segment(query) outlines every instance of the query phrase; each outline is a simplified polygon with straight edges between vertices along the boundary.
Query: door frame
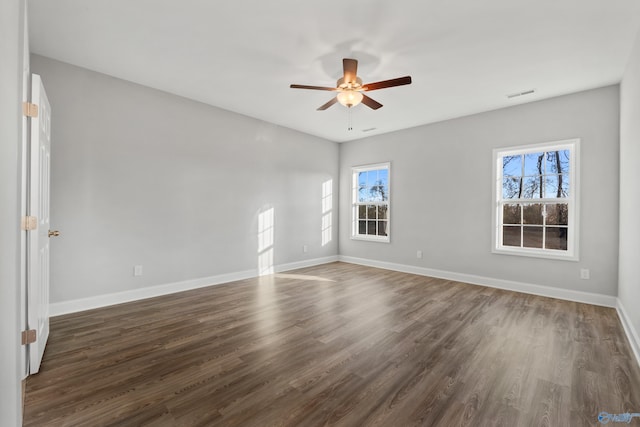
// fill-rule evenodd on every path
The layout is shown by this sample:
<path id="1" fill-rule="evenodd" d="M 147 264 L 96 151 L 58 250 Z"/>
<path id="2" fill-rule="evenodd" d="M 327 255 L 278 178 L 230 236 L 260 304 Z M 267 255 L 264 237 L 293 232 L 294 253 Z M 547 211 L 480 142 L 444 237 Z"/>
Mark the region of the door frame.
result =
<path id="1" fill-rule="evenodd" d="M 30 124 L 27 116 L 23 114 L 21 118 L 22 131 L 21 146 L 20 183 L 21 187 L 20 196 L 20 217 L 28 216 L 29 176 L 29 160 Z M 20 244 L 19 261 L 20 269 L 19 273 L 20 295 L 20 330 L 23 331 L 27 329 L 27 259 L 28 255 L 27 250 L 28 232 L 23 230 L 20 232 Z M 23 46 L 22 75 L 22 102 L 29 102 L 31 95 L 31 82 L 30 59 L 28 28 L 28 18 L 25 3 Z M 27 346 L 22 345 L 20 351 L 20 378 L 22 379 L 23 405 L 24 403 L 24 396 L 25 380 L 29 373 L 29 368 Z"/>

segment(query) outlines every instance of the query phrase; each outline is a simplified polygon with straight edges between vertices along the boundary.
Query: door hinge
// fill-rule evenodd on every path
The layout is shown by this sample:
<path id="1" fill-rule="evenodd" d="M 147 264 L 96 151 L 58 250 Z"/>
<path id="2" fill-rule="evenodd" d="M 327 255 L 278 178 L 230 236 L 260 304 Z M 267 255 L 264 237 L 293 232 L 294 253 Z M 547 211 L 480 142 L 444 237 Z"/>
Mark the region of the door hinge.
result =
<path id="1" fill-rule="evenodd" d="M 21 225 L 21 229 L 25 231 L 29 231 L 36 230 L 37 228 L 38 223 L 37 218 L 36 216 L 25 216 L 23 217 L 22 218 Z"/>
<path id="2" fill-rule="evenodd" d="M 34 118 L 38 117 L 38 105 L 28 102 L 23 102 L 23 115 L 27 117 L 31 117 Z"/>
<path id="3" fill-rule="evenodd" d="M 22 339 L 21 341 L 23 346 L 24 345 L 30 344 L 36 342 L 36 331 L 35 329 L 32 329 L 28 330 L 22 331 L 22 335 L 21 333 Z"/>

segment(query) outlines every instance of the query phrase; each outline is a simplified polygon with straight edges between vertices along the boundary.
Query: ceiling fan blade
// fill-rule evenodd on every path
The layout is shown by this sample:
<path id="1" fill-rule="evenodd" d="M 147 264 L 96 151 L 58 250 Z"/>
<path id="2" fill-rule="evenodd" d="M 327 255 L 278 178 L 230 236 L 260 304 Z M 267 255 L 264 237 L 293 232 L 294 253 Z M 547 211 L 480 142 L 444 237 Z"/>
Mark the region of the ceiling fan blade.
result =
<path id="1" fill-rule="evenodd" d="M 361 102 L 374 110 L 376 110 L 382 107 L 383 105 L 364 94 L 363 93 L 363 98 Z"/>
<path id="2" fill-rule="evenodd" d="M 291 83 L 290 88 L 303 89 L 320 90 L 331 91 L 335 91 L 338 89 L 330 87 L 314 86 L 304 85 L 292 84 Z"/>
<path id="3" fill-rule="evenodd" d="M 410 76 L 403 77 L 382 81 L 372 83 L 364 84 L 363 86 L 363 90 L 368 91 L 376 90 L 386 88 L 398 86 L 411 84 L 412 80 Z"/>
<path id="4" fill-rule="evenodd" d="M 325 110 L 333 105 L 338 101 L 337 98 L 338 97 L 333 97 L 332 99 L 318 108 L 317 107 L 317 111 L 321 111 Z"/>
<path id="5" fill-rule="evenodd" d="M 358 61 L 354 59 L 344 58 L 343 61 L 344 78 L 344 82 L 355 82 L 357 75 L 357 69 Z"/>

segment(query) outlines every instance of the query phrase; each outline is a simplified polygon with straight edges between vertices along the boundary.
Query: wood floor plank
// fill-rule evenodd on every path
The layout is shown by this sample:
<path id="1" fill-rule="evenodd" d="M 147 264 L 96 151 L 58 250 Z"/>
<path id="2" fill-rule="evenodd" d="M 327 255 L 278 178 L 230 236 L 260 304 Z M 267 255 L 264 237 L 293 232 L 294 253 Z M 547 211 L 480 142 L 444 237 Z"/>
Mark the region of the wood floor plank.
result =
<path id="1" fill-rule="evenodd" d="M 596 426 L 598 412 L 640 412 L 640 369 L 632 354 L 617 315 L 612 309 L 343 263 L 328 264 L 52 318 L 50 336 L 40 373 L 29 377 L 26 384 L 24 426 L 406 426 Z"/>

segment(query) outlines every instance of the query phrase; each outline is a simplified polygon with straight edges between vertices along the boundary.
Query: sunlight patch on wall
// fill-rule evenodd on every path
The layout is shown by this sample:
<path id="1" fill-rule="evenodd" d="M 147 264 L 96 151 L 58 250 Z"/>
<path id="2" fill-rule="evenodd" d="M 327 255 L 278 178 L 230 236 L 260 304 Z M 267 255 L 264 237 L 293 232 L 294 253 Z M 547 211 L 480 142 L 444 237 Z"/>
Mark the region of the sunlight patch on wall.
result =
<path id="1" fill-rule="evenodd" d="M 322 184 L 322 213 L 321 236 L 322 247 L 326 245 L 332 240 L 332 210 L 333 182 L 331 178 Z"/>
<path id="2" fill-rule="evenodd" d="M 260 276 L 274 273 L 274 250 L 275 228 L 275 215 L 273 207 L 266 207 L 259 213 L 258 220 L 258 273 Z"/>

